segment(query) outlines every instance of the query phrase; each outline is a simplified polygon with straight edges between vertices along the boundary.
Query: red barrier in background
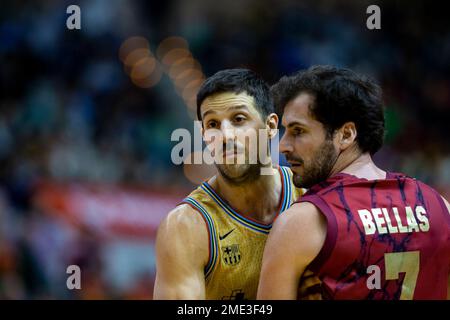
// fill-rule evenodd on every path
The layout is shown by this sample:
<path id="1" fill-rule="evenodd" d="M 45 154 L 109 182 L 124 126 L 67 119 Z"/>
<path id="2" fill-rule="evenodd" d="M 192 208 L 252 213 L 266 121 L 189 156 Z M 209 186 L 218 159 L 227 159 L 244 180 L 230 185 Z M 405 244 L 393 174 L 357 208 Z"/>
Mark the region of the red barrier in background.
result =
<path id="1" fill-rule="evenodd" d="M 155 237 L 158 225 L 168 212 L 173 209 L 182 197 L 178 195 L 139 188 L 105 185 L 97 185 L 77 183 L 64 184 L 44 183 L 39 185 L 36 189 L 33 201 L 37 208 L 49 214 L 55 215 L 81 228 L 86 228 L 90 231 L 102 237 L 121 236 L 128 236 L 150 238 Z"/>

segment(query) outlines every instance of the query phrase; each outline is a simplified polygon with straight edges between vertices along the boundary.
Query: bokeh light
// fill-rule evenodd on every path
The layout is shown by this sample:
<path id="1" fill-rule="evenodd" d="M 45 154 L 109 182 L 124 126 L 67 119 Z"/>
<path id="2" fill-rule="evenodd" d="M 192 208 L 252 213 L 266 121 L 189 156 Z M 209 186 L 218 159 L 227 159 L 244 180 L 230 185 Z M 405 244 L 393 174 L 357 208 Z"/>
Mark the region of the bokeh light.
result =
<path id="1" fill-rule="evenodd" d="M 169 66 L 181 59 L 190 57 L 191 55 L 190 51 L 188 49 L 182 48 L 175 48 L 166 53 L 162 58 L 161 61 L 164 65 Z"/>
<path id="2" fill-rule="evenodd" d="M 159 60 L 162 60 L 167 53 L 174 49 L 179 48 L 188 50 L 188 43 L 184 38 L 176 36 L 172 36 L 165 39 L 158 45 L 158 47 L 156 51 L 157 56 Z"/>
<path id="3" fill-rule="evenodd" d="M 154 86 L 159 83 L 163 74 L 163 71 L 159 63 L 151 51 L 149 43 L 145 38 L 138 36 L 129 38 L 123 42 L 119 50 L 119 56 L 123 62 L 125 72 L 130 76 L 132 83 L 141 88 L 149 88 Z"/>
<path id="4" fill-rule="evenodd" d="M 146 38 L 139 36 L 134 36 L 125 40 L 120 47 L 119 51 L 119 55 L 120 59 L 124 62 L 130 53 L 131 54 L 134 50 L 139 49 L 143 49 L 141 48 L 149 49 L 150 46 L 148 41 Z"/>

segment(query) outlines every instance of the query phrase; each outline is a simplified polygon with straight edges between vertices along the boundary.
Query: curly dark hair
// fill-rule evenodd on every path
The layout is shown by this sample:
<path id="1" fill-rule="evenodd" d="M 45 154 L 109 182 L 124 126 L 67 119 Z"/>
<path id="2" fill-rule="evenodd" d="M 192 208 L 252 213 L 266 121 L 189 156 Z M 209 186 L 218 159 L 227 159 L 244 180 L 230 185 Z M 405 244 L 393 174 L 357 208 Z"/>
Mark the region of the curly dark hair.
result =
<path id="1" fill-rule="evenodd" d="M 374 81 L 368 77 L 358 74 L 348 69 L 329 66 L 313 66 L 306 70 L 300 71 L 290 76 L 283 76 L 271 89 L 277 112 L 281 115 L 287 103 L 302 93 L 309 93 L 315 97 L 315 101 L 309 111 L 314 118 L 322 123 L 329 137 L 346 122 L 351 121 L 355 123 L 357 134 L 356 139 L 361 152 L 369 152 L 373 155 L 382 147 L 385 129 L 385 123 L 381 89 Z"/>
<path id="2" fill-rule="evenodd" d="M 244 92 L 253 97 L 255 101 L 256 108 L 260 113 L 263 120 L 270 114 L 275 112 L 275 108 L 268 84 L 259 76 L 253 71 L 246 69 L 227 69 L 218 72 L 206 79 L 199 90 L 197 97 L 197 114 L 198 120 L 202 120 L 200 109 L 202 102 L 209 96 L 217 93 L 228 92 L 233 92 L 237 94 Z"/>

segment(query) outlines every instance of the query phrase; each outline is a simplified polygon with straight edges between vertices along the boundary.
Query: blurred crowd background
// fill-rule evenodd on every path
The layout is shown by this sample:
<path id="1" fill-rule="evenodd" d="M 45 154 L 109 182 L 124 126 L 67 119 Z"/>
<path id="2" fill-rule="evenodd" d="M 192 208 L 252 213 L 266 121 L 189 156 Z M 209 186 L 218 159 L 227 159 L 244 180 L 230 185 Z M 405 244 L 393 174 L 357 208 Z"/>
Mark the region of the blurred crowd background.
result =
<path id="1" fill-rule="evenodd" d="M 450 200 L 450 149 L 448 124 L 450 119 L 450 29 L 448 15 L 438 2 L 423 1 L 243 0 L 222 2 L 207 0 L 127 1 L 121 0 L 54 1 L 2 1 L 0 16 L 0 299 L 151 299 L 155 272 L 154 249 L 154 231 L 164 214 L 194 188 L 196 181 L 191 169 L 172 164 L 170 154 L 175 143 L 169 138 L 177 127 L 194 131 L 195 92 L 203 79 L 221 69 L 245 66 L 257 72 L 272 84 L 281 76 L 315 64 L 329 64 L 348 67 L 376 78 L 384 89 L 387 125 L 386 145 L 376 156 L 376 163 L 387 169 L 405 173 L 429 183 Z M 82 273 L 82 290 L 68 290 L 66 268 L 72 264 L 80 265 Z M 381 30 L 368 30 L 366 7 L 375 3 L 381 7 Z M 75 3 L 81 8 L 81 30 L 68 30 L 66 7 Z"/>

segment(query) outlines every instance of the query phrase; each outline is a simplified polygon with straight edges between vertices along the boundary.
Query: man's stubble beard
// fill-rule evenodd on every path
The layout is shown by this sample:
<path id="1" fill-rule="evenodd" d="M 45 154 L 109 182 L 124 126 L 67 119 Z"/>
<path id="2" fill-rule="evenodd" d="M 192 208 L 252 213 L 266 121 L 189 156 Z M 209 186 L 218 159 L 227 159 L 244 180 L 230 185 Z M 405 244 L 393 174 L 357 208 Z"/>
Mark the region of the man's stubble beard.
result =
<path id="1" fill-rule="evenodd" d="M 221 164 L 215 164 L 218 170 L 220 175 L 230 184 L 235 185 L 240 185 L 258 180 L 261 175 L 261 171 L 262 165 L 258 163 L 256 164 L 242 164 L 238 165 L 234 164 L 229 165 Z"/>
<path id="2" fill-rule="evenodd" d="M 298 174 L 294 174 L 293 181 L 295 186 L 299 188 L 304 188 L 308 189 L 316 184 L 328 179 L 335 164 L 337 159 L 338 155 L 331 140 L 325 140 L 322 145 L 315 154 L 312 158 L 312 162 L 306 166 L 303 161 L 304 170 L 302 175 Z"/>
<path id="3" fill-rule="evenodd" d="M 251 183 L 257 181 L 261 176 L 262 169 L 264 166 L 261 162 L 259 148 L 261 149 L 259 135 L 256 141 L 258 147 L 254 148 L 250 147 L 246 141 L 244 149 L 245 155 L 245 159 L 243 164 L 226 164 L 226 162 L 222 164 L 216 163 L 216 167 L 219 173 L 229 184 L 234 185 L 241 185 Z M 266 150 L 267 148 L 265 157 L 271 158 L 269 145 L 265 146 Z M 241 158 L 238 156 L 237 158 L 233 159 L 235 162 L 239 162 Z M 251 158 L 250 153 L 257 153 L 255 154 Z M 224 145 L 224 150 L 226 150 L 228 146 Z M 272 166 L 272 162 L 270 159 L 270 166 Z"/>

